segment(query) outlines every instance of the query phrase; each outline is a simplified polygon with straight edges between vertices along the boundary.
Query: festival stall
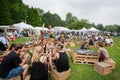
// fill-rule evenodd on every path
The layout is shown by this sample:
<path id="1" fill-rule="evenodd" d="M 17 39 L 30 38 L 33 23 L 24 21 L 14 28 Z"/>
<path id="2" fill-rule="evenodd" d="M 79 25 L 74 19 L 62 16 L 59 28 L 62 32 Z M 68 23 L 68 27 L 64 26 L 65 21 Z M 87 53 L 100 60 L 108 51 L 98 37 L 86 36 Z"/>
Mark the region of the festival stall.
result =
<path id="1" fill-rule="evenodd" d="M 52 29 L 56 32 L 64 32 L 62 31 L 66 32 L 69 32 L 71 30 L 69 29 L 64 27 L 56 26 Z"/>
<path id="2" fill-rule="evenodd" d="M 87 32 L 87 29 L 85 27 L 81 29 L 80 28 L 79 32 L 85 32 L 83 33 Z"/>
<path id="3" fill-rule="evenodd" d="M 40 35 L 40 31 L 43 29 L 40 27 L 35 27 L 34 29 L 35 35 Z"/>
<path id="4" fill-rule="evenodd" d="M 10 28 L 10 26 L 6 25 L 2 26 L 0 26 L 0 33 L 6 32 L 4 33 L 6 33 L 8 28 Z"/>
<path id="5" fill-rule="evenodd" d="M 93 27 L 91 27 L 91 28 L 87 30 L 87 33 L 90 35 L 99 35 L 97 34 L 101 31 Z"/>
<path id="6" fill-rule="evenodd" d="M 19 31 L 19 33 L 25 29 L 27 30 L 31 30 L 30 31 L 34 29 L 34 27 L 30 25 L 23 22 L 19 22 L 21 23 L 14 24 L 11 26 Z"/>

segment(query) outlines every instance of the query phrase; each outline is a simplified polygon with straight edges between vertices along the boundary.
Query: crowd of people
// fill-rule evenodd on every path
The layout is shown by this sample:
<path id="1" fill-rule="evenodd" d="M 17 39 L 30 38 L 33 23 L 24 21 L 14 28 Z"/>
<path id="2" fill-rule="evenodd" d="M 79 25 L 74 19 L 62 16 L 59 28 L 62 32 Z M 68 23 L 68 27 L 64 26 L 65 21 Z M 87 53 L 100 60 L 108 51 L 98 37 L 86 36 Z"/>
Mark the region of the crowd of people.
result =
<path id="1" fill-rule="evenodd" d="M 34 41 L 32 48 L 32 49 L 27 47 L 30 45 L 16 44 L 12 44 L 9 49 L 9 53 L 5 56 L 1 64 L 0 65 L 0 78 L 7 79 L 9 79 L 15 76 L 20 75 L 21 75 L 21 79 L 24 80 L 28 71 L 28 63 L 32 65 L 31 67 L 30 80 L 47 80 L 48 78 L 48 74 L 51 70 L 52 67 L 56 68 L 56 71 L 59 72 L 63 72 L 69 70 L 70 67 L 69 66 L 68 56 L 64 49 L 64 43 L 63 45 L 62 40 L 60 37 L 58 40 L 54 41 L 54 38 L 50 37 L 52 38 L 42 38 L 38 40 Z"/>
<path id="2" fill-rule="evenodd" d="M 104 61 L 104 60 L 109 58 L 109 55 L 107 51 L 103 46 L 103 44 L 107 45 L 108 44 L 113 45 L 114 41 L 113 43 L 112 37 L 111 39 L 108 35 L 108 37 L 103 38 L 103 36 L 99 34 L 100 35 L 92 35 L 90 36 L 86 34 L 87 35 L 80 35 L 69 33 L 58 33 L 55 35 L 54 36 L 48 33 L 43 34 L 42 32 L 41 35 L 38 39 L 35 39 L 34 35 L 31 35 L 30 41 L 33 43 L 29 45 L 21 44 L 12 44 L 10 45 L 12 46 L 8 47 L 9 51 L 5 56 L 0 65 L 0 78 L 7 79 L 9 79 L 15 76 L 19 75 L 21 76 L 21 80 L 24 80 L 28 72 L 28 70 L 31 64 L 30 80 L 47 80 L 48 78 L 48 74 L 50 73 L 51 69 L 52 68 L 56 68 L 56 71 L 61 73 L 62 72 L 69 70 L 70 67 L 69 64 L 68 56 L 65 50 L 65 46 L 64 43 L 68 41 L 76 39 L 77 42 L 77 40 L 81 40 L 84 42 L 80 45 L 80 49 L 89 49 L 89 45 L 95 45 L 96 41 L 97 42 L 99 43 L 98 47 L 99 61 Z M 8 45 L 9 44 L 7 40 L 7 39 L 2 36 L 0 38 L 0 42 L 4 44 L 4 45 Z"/>

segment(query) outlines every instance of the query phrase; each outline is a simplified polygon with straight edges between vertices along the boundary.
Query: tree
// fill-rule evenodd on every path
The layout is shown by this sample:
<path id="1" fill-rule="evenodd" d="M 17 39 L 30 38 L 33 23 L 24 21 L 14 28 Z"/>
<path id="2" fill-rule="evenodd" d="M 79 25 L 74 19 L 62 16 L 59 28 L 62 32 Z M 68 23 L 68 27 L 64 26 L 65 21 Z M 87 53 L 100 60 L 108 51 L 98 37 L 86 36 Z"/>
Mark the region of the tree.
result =
<path id="1" fill-rule="evenodd" d="M 105 29 L 103 25 L 104 24 L 99 24 L 95 27 L 99 30 L 104 31 Z"/>
<path id="2" fill-rule="evenodd" d="M 9 25 L 13 22 L 12 21 L 9 10 L 8 5 L 8 1 L 6 0 L 1 0 L 0 3 L 0 25 Z"/>
<path id="3" fill-rule="evenodd" d="M 42 18 L 42 23 L 45 23 L 45 26 L 49 28 L 49 25 L 56 26 L 60 26 L 62 23 L 62 21 L 58 14 L 53 14 L 48 11 L 49 12 L 43 13 Z"/>
<path id="4" fill-rule="evenodd" d="M 42 9 L 36 8 L 37 9 L 40 21 L 40 23 L 38 24 L 42 25 L 42 16 L 44 12 Z"/>
<path id="5" fill-rule="evenodd" d="M 45 13 L 43 13 L 42 18 L 42 23 L 45 23 L 45 26 L 48 27 L 51 23 L 52 19 L 51 21 L 51 16 L 52 16 L 50 12 L 49 11 Z"/>
<path id="6" fill-rule="evenodd" d="M 81 20 L 73 22 L 67 26 L 69 27 L 67 28 L 73 29 L 77 29 L 78 30 L 84 28 L 82 27 L 89 28 L 91 27 L 91 24 L 87 21 L 89 20 L 82 19 Z"/>
<path id="7" fill-rule="evenodd" d="M 52 23 L 50 23 L 54 26 L 61 26 L 62 21 L 59 15 L 57 14 L 53 14 L 52 17 Z"/>
<path id="8" fill-rule="evenodd" d="M 92 24 L 86 19 L 81 19 L 80 22 L 81 26 L 87 28 L 91 28 L 92 26 Z"/>
<path id="9" fill-rule="evenodd" d="M 69 25 L 68 26 L 69 29 L 77 29 L 77 30 L 82 28 L 82 26 L 80 22 L 81 21 L 75 21 L 77 22 L 73 22 Z"/>
<path id="10" fill-rule="evenodd" d="M 106 31 L 112 32 L 116 32 L 118 28 L 118 26 L 116 25 L 106 25 L 105 28 Z"/>
<path id="11" fill-rule="evenodd" d="M 27 14 L 25 18 L 24 17 L 25 22 L 32 25 L 33 26 L 40 26 L 41 24 L 40 16 L 38 10 L 39 9 L 33 8 L 28 8 L 27 10 Z"/>
<path id="12" fill-rule="evenodd" d="M 26 13 L 26 9 L 25 11 L 26 7 L 25 9 L 23 2 L 22 4 L 22 0 L 8 0 L 10 13 L 11 15 L 11 17 L 13 21 L 13 23 L 17 23 L 23 21 Z"/>
<path id="13" fill-rule="evenodd" d="M 73 16 L 72 13 L 68 12 L 70 13 L 67 13 L 65 22 L 66 26 L 67 26 L 74 22 L 78 21 L 77 17 Z"/>

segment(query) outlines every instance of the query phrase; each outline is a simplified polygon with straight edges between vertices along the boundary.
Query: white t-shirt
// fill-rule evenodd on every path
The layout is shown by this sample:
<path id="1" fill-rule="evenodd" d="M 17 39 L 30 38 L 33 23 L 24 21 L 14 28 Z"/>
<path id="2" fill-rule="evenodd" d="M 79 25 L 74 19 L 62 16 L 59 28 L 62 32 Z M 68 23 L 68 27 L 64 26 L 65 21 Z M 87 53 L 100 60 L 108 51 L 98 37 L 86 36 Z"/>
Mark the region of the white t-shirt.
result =
<path id="1" fill-rule="evenodd" d="M 110 37 L 110 42 L 114 43 L 113 42 L 113 39 L 111 38 Z"/>
<path id="2" fill-rule="evenodd" d="M 8 46 L 9 43 L 7 39 L 3 37 L 0 37 L 0 42 L 1 42 L 6 45 L 7 44 Z"/>
<path id="3" fill-rule="evenodd" d="M 106 38 L 108 39 L 105 39 L 105 42 L 109 44 L 110 43 L 111 43 L 110 39 Z"/>

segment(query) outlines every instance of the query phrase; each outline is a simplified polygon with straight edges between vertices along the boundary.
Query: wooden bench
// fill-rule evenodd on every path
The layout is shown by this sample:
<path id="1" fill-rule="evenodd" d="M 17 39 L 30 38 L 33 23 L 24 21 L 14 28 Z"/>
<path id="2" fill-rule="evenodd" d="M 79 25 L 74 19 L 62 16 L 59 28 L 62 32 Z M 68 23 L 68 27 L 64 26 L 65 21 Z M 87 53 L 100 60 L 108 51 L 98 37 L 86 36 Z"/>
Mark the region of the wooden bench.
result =
<path id="1" fill-rule="evenodd" d="M 97 60 L 99 60 L 97 55 L 94 55 L 82 54 L 77 55 L 75 52 L 73 56 L 72 54 L 73 60 L 73 62 L 78 64 L 81 63 L 79 64 L 84 63 L 89 64 L 93 64 L 97 62 L 99 61 Z"/>
<path id="2" fill-rule="evenodd" d="M 95 45 L 89 45 L 90 50 L 91 48 L 95 48 Z"/>
<path id="3" fill-rule="evenodd" d="M 71 47 L 75 47 L 75 43 L 71 42 L 70 42 L 67 44 Z"/>
<path id="4" fill-rule="evenodd" d="M 70 68 L 69 70 L 62 72 L 57 72 L 56 69 L 52 69 L 51 72 L 51 76 L 53 80 L 65 80 L 70 76 L 71 70 Z"/>
<path id="5" fill-rule="evenodd" d="M 114 60 L 110 59 L 106 60 L 105 61 L 105 62 L 111 65 L 112 65 L 112 69 L 115 69 L 116 67 L 116 62 Z"/>
<path id="6" fill-rule="evenodd" d="M 76 42 L 77 47 L 78 46 L 81 46 L 82 45 L 82 41 L 80 41 Z"/>
<path id="7" fill-rule="evenodd" d="M 94 70 L 100 74 L 103 75 L 107 75 L 111 73 L 112 71 L 112 65 L 109 64 L 105 62 L 97 62 L 99 63 L 95 63 L 94 66 Z"/>
<path id="8" fill-rule="evenodd" d="M 111 43 L 106 43 L 107 48 L 108 47 L 111 47 Z"/>
<path id="9" fill-rule="evenodd" d="M 21 78 L 19 74 L 18 76 L 16 76 L 8 80 L 21 80 Z"/>

